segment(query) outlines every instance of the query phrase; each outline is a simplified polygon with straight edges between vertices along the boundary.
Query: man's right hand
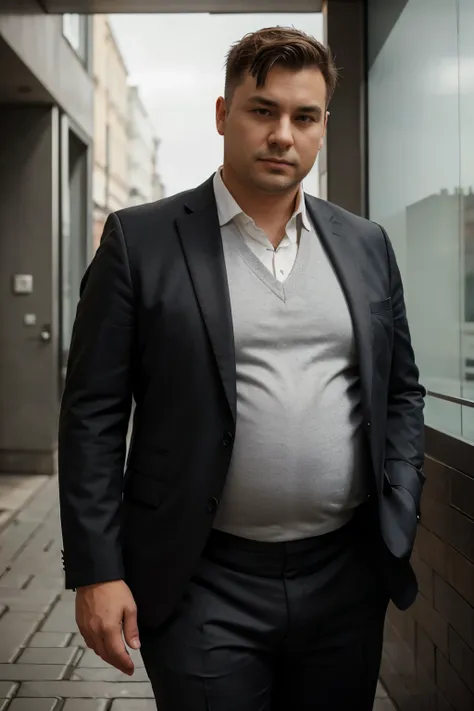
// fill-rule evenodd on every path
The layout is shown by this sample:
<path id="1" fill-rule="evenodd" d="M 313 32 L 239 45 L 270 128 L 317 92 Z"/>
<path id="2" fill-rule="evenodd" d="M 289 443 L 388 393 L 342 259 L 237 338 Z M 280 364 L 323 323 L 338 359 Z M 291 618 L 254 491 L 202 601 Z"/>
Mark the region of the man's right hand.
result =
<path id="1" fill-rule="evenodd" d="M 80 631 L 88 647 L 94 650 L 102 659 L 129 676 L 134 673 L 134 665 L 124 642 L 132 649 L 138 649 L 140 645 L 137 622 L 136 606 L 131 591 L 124 581 L 119 580 L 77 588 L 76 596 L 76 621 Z"/>

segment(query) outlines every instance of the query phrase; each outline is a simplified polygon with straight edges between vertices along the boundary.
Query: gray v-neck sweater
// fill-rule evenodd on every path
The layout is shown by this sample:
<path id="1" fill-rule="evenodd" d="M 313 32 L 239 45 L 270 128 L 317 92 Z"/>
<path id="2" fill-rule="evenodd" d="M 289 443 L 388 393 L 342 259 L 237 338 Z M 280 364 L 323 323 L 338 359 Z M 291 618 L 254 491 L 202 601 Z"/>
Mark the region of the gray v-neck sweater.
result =
<path id="1" fill-rule="evenodd" d="M 296 262 L 286 282 L 278 282 L 245 243 L 234 224 L 230 223 L 221 229 L 230 294 L 235 340 L 237 385 L 237 423 L 234 450 L 224 491 L 214 525 L 217 529 L 249 539 L 273 542 L 292 540 L 323 534 L 344 525 L 351 518 L 354 508 L 367 498 L 367 468 L 360 402 L 359 376 L 352 324 L 347 304 L 336 275 L 316 233 L 303 230 Z"/>

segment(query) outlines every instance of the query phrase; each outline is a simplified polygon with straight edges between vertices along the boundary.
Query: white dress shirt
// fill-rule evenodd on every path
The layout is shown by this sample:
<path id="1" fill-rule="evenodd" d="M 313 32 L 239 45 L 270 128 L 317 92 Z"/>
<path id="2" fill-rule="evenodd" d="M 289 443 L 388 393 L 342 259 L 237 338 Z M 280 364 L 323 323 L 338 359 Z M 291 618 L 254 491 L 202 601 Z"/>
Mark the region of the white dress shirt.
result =
<path id="1" fill-rule="evenodd" d="M 239 206 L 222 180 L 221 167 L 214 175 L 214 189 L 217 206 L 220 228 L 233 222 L 247 245 L 276 279 L 280 282 L 284 282 L 292 270 L 297 256 L 300 233 L 302 228 L 311 231 L 311 224 L 307 215 L 303 189 L 300 187 L 298 206 L 286 226 L 286 234 L 276 249 L 274 248 L 265 232 L 257 226 L 253 219 L 246 215 Z"/>

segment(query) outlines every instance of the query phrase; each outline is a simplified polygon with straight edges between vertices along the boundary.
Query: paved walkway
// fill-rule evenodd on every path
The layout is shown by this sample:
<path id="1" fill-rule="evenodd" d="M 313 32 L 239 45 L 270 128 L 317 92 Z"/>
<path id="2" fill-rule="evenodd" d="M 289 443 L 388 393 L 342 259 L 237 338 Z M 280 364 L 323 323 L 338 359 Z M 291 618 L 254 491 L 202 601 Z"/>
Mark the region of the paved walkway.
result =
<path id="1" fill-rule="evenodd" d="M 61 545 L 57 499 L 57 479 L 7 478 L 0 476 L 0 711 L 119 711 L 156 711 L 149 683 L 139 655 L 133 653 L 136 669 L 133 680 L 107 665 L 92 652 L 86 649 L 75 625 L 73 594 L 64 590 L 60 551 Z M 393 711 L 394 707 L 380 686 L 374 711 Z"/>

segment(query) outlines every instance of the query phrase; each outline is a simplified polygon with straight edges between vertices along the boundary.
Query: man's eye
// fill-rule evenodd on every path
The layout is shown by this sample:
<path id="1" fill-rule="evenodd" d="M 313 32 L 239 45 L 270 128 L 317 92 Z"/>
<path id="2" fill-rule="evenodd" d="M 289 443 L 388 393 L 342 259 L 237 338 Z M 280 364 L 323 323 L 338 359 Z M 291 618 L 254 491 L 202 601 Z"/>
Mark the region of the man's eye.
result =
<path id="1" fill-rule="evenodd" d="M 270 114 L 270 113 L 268 109 L 260 108 L 256 108 L 258 109 L 254 109 L 253 112 L 261 116 L 269 116 Z"/>
<path id="2" fill-rule="evenodd" d="M 306 123 L 312 122 L 314 121 L 313 117 L 312 117 L 308 115 L 297 116 L 297 120 Z"/>

